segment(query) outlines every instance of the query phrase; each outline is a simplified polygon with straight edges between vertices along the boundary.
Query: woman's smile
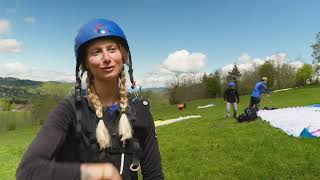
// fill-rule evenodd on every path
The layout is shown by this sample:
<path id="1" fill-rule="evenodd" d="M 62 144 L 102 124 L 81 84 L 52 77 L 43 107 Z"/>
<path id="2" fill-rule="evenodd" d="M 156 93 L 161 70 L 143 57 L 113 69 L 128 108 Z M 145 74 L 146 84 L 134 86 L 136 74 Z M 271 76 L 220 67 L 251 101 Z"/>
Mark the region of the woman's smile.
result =
<path id="1" fill-rule="evenodd" d="M 106 72 L 112 72 L 114 68 L 114 66 L 109 66 L 105 67 L 99 68 Z"/>

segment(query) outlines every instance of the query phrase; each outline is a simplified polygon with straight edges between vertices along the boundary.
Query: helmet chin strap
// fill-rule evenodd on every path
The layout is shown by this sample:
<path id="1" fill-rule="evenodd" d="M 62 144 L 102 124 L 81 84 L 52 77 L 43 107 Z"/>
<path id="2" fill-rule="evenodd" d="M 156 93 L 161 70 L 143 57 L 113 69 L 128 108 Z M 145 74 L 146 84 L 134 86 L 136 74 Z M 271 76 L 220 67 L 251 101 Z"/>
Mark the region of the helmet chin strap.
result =
<path id="1" fill-rule="evenodd" d="M 131 55 L 130 51 L 128 51 L 129 59 L 128 65 L 129 67 L 128 74 L 129 72 L 130 81 L 132 85 L 131 88 L 134 89 L 135 87 L 135 82 L 133 77 L 133 73 L 132 62 Z"/>

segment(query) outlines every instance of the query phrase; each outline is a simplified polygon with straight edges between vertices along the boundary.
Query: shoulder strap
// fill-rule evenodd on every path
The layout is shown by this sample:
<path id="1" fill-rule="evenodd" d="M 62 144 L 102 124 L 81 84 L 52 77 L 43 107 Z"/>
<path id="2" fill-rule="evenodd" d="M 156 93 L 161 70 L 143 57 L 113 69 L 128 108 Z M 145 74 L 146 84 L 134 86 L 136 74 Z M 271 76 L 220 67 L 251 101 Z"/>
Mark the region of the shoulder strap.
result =
<path id="1" fill-rule="evenodd" d="M 81 102 L 76 104 L 75 101 L 75 96 L 70 96 L 66 99 L 72 106 L 73 110 L 75 113 L 76 119 L 74 123 L 75 123 L 76 137 L 79 138 L 81 137 L 81 132 L 82 128 L 81 123 Z"/>
<path id="2" fill-rule="evenodd" d="M 148 128 L 153 122 L 152 116 L 150 110 L 150 103 L 148 100 L 144 99 L 138 99 L 133 102 L 133 106 L 135 109 L 135 114 L 136 120 L 134 124 L 135 127 L 140 128 Z"/>

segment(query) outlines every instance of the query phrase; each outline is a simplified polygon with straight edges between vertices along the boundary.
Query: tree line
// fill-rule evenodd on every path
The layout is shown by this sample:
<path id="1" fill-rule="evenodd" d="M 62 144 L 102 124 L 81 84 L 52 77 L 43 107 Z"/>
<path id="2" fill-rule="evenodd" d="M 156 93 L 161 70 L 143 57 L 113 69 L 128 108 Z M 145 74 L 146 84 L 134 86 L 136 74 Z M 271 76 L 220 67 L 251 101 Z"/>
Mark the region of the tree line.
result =
<path id="1" fill-rule="evenodd" d="M 312 64 L 305 63 L 300 67 L 298 67 L 289 63 L 280 61 L 280 56 L 266 61 L 260 65 L 255 65 L 252 69 L 241 72 L 236 64 L 234 64 L 233 69 L 226 74 L 228 75 L 223 75 L 222 71 L 218 70 L 213 73 L 205 74 L 201 76 L 198 74 L 180 74 L 175 76 L 175 78 L 168 83 L 168 96 L 170 104 L 174 104 L 181 103 L 196 99 L 222 97 L 224 91 L 227 87 L 227 83 L 232 81 L 236 83 L 239 94 L 243 95 L 251 93 L 253 86 L 263 77 L 268 77 L 268 87 L 273 90 L 296 87 L 312 84 L 319 84 L 320 70 L 320 31 L 316 36 L 316 42 L 311 46 L 313 50 L 312 54 L 313 60 Z"/>

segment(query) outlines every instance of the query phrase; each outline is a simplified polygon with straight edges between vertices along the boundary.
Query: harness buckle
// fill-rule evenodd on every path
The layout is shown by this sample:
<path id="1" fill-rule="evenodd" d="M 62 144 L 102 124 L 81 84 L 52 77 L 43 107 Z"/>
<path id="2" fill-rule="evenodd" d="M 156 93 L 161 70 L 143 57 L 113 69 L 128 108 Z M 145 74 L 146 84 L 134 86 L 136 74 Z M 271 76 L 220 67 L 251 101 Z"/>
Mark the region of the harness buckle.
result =
<path id="1" fill-rule="evenodd" d="M 140 166 L 138 165 L 131 164 L 130 166 L 130 170 L 134 172 L 138 171 Z"/>

